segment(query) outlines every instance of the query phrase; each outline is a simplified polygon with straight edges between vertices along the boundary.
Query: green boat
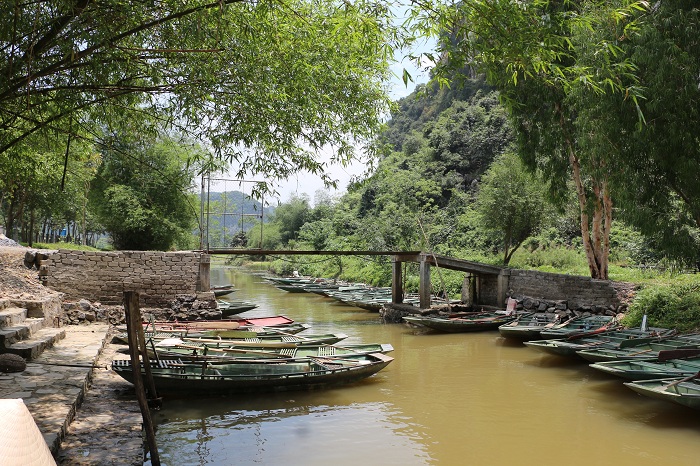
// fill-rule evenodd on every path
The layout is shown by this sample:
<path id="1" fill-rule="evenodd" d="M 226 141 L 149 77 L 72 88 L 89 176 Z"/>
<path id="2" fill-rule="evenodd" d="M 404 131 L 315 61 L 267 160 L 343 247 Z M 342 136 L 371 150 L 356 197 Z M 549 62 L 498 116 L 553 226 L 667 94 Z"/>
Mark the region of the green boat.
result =
<path id="1" fill-rule="evenodd" d="M 598 348 L 581 350 L 577 352 L 578 355 L 591 362 L 596 362 L 611 361 L 629 359 L 653 359 L 657 358 L 660 352 L 669 350 L 680 349 L 696 349 L 700 348 L 700 336 L 697 334 L 687 334 L 685 335 L 676 335 L 665 337 L 652 337 L 645 339 L 638 339 L 628 340 L 620 343 L 619 347 L 615 348 Z"/>
<path id="2" fill-rule="evenodd" d="M 599 330 L 602 328 L 612 329 L 620 326 L 615 317 L 600 315 L 590 315 L 592 316 L 577 317 L 541 330 L 540 332 L 541 338 L 547 340 L 564 338 L 577 333 Z"/>
<path id="3" fill-rule="evenodd" d="M 231 284 L 229 285 L 210 286 L 210 290 L 214 293 L 215 297 L 219 297 L 227 295 L 236 291 L 236 290 Z"/>
<path id="4" fill-rule="evenodd" d="M 247 345 L 243 347 L 236 345 L 229 345 L 224 343 L 214 344 L 176 339 L 167 339 L 159 342 L 149 349 L 149 355 L 161 359 L 178 359 L 190 361 L 195 360 L 199 361 L 206 360 L 216 361 L 242 359 L 305 359 L 311 357 L 330 357 L 367 354 L 374 353 L 387 353 L 393 351 L 393 346 L 389 344 L 347 344 L 343 345 L 311 344 L 301 344 L 289 347 L 274 347 Z"/>
<path id="5" fill-rule="evenodd" d="M 222 316 L 226 317 L 239 314 L 256 308 L 259 306 L 255 304 L 247 301 L 229 301 L 217 300 L 217 308 L 222 312 Z"/>
<path id="6" fill-rule="evenodd" d="M 501 312 L 475 312 L 473 313 L 464 313 L 459 315 L 445 316 L 404 316 L 403 320 L 413 325 L 439 331 L 452 333 L 482 331 L 496 329 L 505 323 L 515 320 L 517 316 L 516 314 L 508 314 Z"/>
<path id="7" fill-rule="evenodd" d="M 517 318 L 509 323 L 503 324 L 498 327 L 501 336 L 525 341 L 542 339 L 541 330 L 549 328 L 562 323 L 560 315 L 553 313 L 533 313 L 521 315 Z"/>
<path id="8" fill-rule="evenodd" d="M 320 357 L 297 361 L 256 360 L 219 363 L 205 362 L 189 363 L 178 360 L 163 360 L 151 363 L 151 371 L 158 395 L 192 395 L 201 397 L 272 391 L 304 390 L 322 388 L 356 382 L 371 376 L 383 369 L 394 359 L 380 352 L 365 355 L 325 358 Z M 135 380 L 130 360 L 114 360 L 111 366 L 113 371 L 131 383 Z"/>
<path id="9" fill-rule="evenodd" d="M 596 348 L 618 348 L 622 342 L 639 338 L 646 338 L 666 335 L 674 333 L 673 330 L 658 328 L 650 328 L 646 330 L 636 329 L 623 329 L 600 331 L 596 331 L 573 335 L 565 339 L 532 341 L 523 342 L 524 344 L 547 353 L 563 356 L 577 356 L 579 351 Z"/>
<path id="10" fill-rule="evenodd" d="M 626 360 L 599 362 L 589 366 L 606 373 L 629 380 L 645 380 L 662 378 L 685 377 L 698 373 L 700 370 L 700 357 L 688 359 L 674 359 L 665 361 L 651 360 Z"/>
<path id="11" fill-rule="evenodd" d="M 693 376 L 682 378 L 665 378 L 649 380 L 642 380 L 623 383 L 628 387 L 638 393 L 645 396 L 657 399 L 665 400 L 698 410 L 700 410 L 700 373 Z"/>

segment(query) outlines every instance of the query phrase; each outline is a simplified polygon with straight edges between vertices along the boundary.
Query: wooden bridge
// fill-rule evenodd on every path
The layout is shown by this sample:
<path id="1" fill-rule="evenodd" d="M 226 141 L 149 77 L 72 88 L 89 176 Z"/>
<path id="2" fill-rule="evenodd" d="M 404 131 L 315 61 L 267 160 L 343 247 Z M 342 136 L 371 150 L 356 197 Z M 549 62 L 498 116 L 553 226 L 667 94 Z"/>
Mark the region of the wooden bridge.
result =
<path id="1" fill-rule="evenodd" d="M 402 303 L 404 294 L 402 283 L 402 263 L 406 262 L 419 263 L 419 284 L 420 309 L 430 308 L 431 302 L 431 267 L 441 268 L 465 272 L 465 277 L 462 289 L 462 300 L 468 303 L 504 307 L 509 279 L 509 270 L 501 267 L 418 251 L 317 251 L 245 249 L 209 249 L 200 251 L 207 254 L 218 255 L 320 255 L 343 256 L 392 256 L 392 303 Z"/>

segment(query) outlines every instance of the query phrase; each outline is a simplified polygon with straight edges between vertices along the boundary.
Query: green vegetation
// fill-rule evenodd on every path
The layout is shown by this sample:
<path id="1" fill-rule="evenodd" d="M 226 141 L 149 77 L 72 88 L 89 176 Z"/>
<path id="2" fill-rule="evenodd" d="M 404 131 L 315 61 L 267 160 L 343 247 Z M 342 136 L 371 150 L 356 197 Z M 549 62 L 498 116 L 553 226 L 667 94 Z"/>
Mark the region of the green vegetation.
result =
<path id="1" fill-rule="evenodd" d="M 179 172 L 216 173 L 229 168 L 241 179 L 263 174 L 267 179 L 284 178 L 303 169 L 329 180 L 319 152 L 327 147 L 334 147 L 334 163 L 345 163 L 358 154 L 356 148 L 368 144 L 377 133 L 391 103 L 384 89 L 393 52 L 404 40 L 388 6 L 365 0 L 341 3 L 334 0 L 250 2 L 236 0 L 138 3 L 120 1 L 41 0 L 7 4 L 0 19 L 0 159 L 0 210 L 6 233 L 27 243 L 55 241 L 64 228 L 70 241 L 92 244 L 99 234 L 109 232 L 119 247 L 165 249 L 188 242 L 179 233 L 197 214 L 175 212 L 168 182 L 176 170 L 148 163 L 154 152 L 133 143 L 171 140 L 187 153 L 193 140 L 207 151 L 195 151 L 179 166 Z M 102 183 L 102 178 L 119 157 L 124 165 L 134 156 L 142 159 L 141 175 L 160 184 L 158 203 L 132 185 L 105 186 L 99 190 L 108 197 L 96 201 L 92 188 Z M 265 183 L 256 190 L 270 189 Z"/>
<path id="2" fill-rule="evenodd" d="M 83 245 L 72 243 L 59 241 L 55 243 L 34 243 L 32 247 L 39 249 L 51 249 L 49 250 L 65 249 L 87 251 L 100 251 L 100 249 L 90 246 Z"/>
<path id="3" fill-rule="evenodd" d="M 328 179 L 319 153 L 333 147 L 333 163 L 347 163 L 363 148 L 377 157 L 373 175 L 353 181 L 339 199 L 294 198 L 277 209 L 267 223 L 248 224 L 236 237 L 227 237 L 226 222 L 213 220 L 211 234 L 223 245 L 275 248 L 428 251 L 489 263 L 641 282 L 647 287 L 639 305 L 651 319 L 666 319 L 668 313 L 646 309 L 666 297 L 675 314 L 697 302 L 695 287 L 662 285 L 656 295 L 643 267 L 661 267 L 675 273 L 697 264 L 700 245 L 700 144 L 697 129 L 700 125 L 700 11 L 693 0 L 650 4 L 641 0 L 493 2 L 465 0 L 453 5 L 430 0 L 413 3 L 410 21 L 395 27 L 391 4 L 368 1 L 215 2 L 166 0 L 137 7 L 126 1 L 41 0 L 15 4 L 0 21 L 5 44 L 0 51 L 0 207 L 7 234 L 29 244 L 64 240 L 92 246 L 107 232 L 117 248 L 163 249 L 192 247 L 198 208 L 192 184 L 200 175 L 233 168 L 238 178 L 285 178 L 301 169 Z M 392 54 L 407 41 L 404 30 L 439 36 L 432 81 L 392 106 L 384 89 Z M 390 270 L 388 257 L 309 257 L 271 258 L 276 269 L 387 285 Z M 457 273 L 435 276 L 434 287 L 456 295 L 462 282 Z M 416 285 L 412 266 L 407 264 L 406 279 L 409 289 Z M 229 204 L 228 194 L 215 202 Z M 388 110 L 392 120 L 382 126 Z"/>

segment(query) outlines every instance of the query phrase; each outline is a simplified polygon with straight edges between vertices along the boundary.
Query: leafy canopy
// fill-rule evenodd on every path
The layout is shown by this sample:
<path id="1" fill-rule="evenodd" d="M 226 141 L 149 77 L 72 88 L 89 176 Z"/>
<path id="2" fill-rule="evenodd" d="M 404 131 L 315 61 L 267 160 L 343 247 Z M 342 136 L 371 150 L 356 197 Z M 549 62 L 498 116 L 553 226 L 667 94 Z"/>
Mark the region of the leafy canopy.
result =
<path id="1" fill-rule="evenodd" d="M 33 2 L 8 2 L 0 20 L 0 158 L 38 134 L 61 141 L 83 129 L 82 138 L 101 133 L 95 128 L 109 126 L 118 115 L 140 121 L 146 116 L 159 122 L 161 127 L 173 127 L 206 144 L 220 158 L 237 164 L 239 175 L 261 173 L 271 177 L 283 177 L 302 169 L 325 176 L 324 166 L 314 152 L 325 145 L 335 148 L 335 161 L 346 162 L 354 153 L 355 142 L 375 135 L 389 102 L 384 88 L 394 47 L 399 46 L 400 34 L 392 24 L 389 5 L 363 0 L 349 2 L 336 0 L 248 1 L 237 0 L 141 1 L 40 0 Z"/>

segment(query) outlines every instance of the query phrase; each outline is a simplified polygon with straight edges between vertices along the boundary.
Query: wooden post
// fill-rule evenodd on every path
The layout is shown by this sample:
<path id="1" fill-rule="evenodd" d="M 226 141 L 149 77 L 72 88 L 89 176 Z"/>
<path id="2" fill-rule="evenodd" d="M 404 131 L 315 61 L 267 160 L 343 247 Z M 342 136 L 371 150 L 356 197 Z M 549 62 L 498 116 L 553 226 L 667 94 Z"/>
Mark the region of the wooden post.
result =
<path id="1" fill-rule="evenodd" d="M 143 332 L 140 315 L 139 300 L 139 293 L 132 291 L 124 291 L 124 303 L 126 318 L 129 351 L 134 382 L 134 386 L 142 415 L 147 442 L 149 448 L 152 466 L 160 466 L 159 454 L 156 443 L 153 423 L 150 415 L 150 411 L 145 393 L 145 389 L 140 368 L 141 364 L 139 354 L 138 328 Z"/>
<path id="2" fill-rule="evenodd" d="M 201 253 L 200 255 L 198 277 L 196 287 L 196 291 L 205 292 L 210 290 L 210 254 Z"/>
<path id="3" fill-rule="evenodd" d="M 421 258 L 419 266 L 419 276 L 420 282 L 419 287 L 419 305 L 420 309 L 426 309 L 430 308 L 431 302 L 431 288 L 430 269 L 430 265 L 425 255 L 421 255 Z"/>
<path id="4" fill-rule="evenodd" d="M 402 262 L 400 261 L 398 256 L 394 256 L 392 263 L 392 303 L 396 304 L 403 303 L 402 271 Z"/>

